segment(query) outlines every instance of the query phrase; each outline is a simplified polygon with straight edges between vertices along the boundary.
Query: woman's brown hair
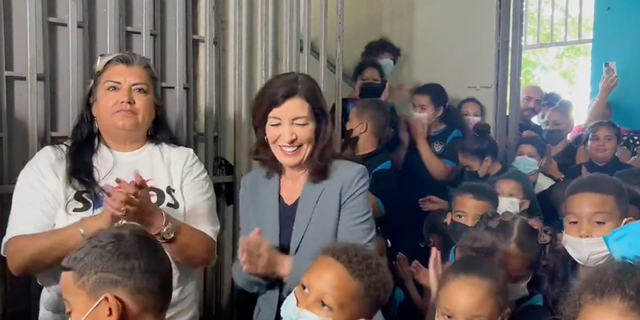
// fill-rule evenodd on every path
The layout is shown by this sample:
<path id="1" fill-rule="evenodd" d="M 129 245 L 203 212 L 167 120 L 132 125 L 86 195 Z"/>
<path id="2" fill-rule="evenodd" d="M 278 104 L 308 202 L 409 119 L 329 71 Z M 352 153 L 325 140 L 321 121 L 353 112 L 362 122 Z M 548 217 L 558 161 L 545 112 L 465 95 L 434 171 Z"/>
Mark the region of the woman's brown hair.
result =
<path id="1" fill-rule="evenodd" d="M 332 162 L 336 157 L 333 140 L 333 128 L 329 115 L 327 105 L 320 87 L 312 77 L 306 74 L 291 72 L 277 75 L 270 79 L 260 90 L 255 97 L 252 106 L 252 121 L 256 139 L 253 150 L 253 159 L 258 162 L 267 172 L 267 176 L 270 177 L 281 172 L 281 166 L 271 150 L 269 144 L 266 140 L 266 125 L 269 113 L 274 109 L 280 106 L 290 99 L 296 97 L 303 99 L 310 105 L 316 126 L 315 133 L 315 145 L 306 162 L 309 172 L 309 180 L 314 183 L 318 183 L 327 179 Z"/>

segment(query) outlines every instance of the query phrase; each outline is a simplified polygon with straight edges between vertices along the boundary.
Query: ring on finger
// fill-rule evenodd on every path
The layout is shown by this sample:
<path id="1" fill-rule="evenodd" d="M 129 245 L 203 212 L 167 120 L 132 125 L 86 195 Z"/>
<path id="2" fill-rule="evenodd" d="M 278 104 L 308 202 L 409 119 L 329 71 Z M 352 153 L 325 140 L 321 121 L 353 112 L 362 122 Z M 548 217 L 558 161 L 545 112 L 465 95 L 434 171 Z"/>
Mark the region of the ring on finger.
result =
<path id="1" fill-rule="evenodd" d="M 119 211 L 119 212 L 121 216 L 125 216 L 127 212 L 126 211 L 126 207 L 122 207 Z"/>

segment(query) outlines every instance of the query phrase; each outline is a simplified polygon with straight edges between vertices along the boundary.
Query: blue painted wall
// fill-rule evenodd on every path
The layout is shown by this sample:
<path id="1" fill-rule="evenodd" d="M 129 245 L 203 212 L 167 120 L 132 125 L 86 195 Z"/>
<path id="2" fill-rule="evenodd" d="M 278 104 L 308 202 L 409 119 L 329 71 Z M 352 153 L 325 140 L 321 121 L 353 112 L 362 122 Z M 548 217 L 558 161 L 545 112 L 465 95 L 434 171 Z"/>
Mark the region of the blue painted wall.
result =
<path id="1" fill-rule="evenodd" d="M 613 121 L 626 128 L 640 130 L 640 0 L 595 0 L 593 44 L 592 48 L 591 99 L 597 95 L 599 84 L 603 71 L 603 62 L 615 60 L 619 77 L 619 84 L 610 98 L 613 114 Z"/>

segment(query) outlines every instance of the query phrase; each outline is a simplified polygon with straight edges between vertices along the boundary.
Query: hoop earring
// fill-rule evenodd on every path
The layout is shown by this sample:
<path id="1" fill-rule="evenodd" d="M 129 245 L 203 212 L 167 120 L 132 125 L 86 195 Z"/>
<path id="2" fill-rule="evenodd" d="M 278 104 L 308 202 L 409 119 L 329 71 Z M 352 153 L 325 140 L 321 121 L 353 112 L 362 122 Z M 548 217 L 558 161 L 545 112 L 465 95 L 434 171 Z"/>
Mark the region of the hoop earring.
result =
<path id="1" fill-rule="evenodd" d="M 149 137 L 150 136 L 151 136 L 153 132 L 152 129 L 149 129 L 147 133 Z"/>
<path id="2" fill-rule="evenodd" d="M 266 143 L 268 143 L 268 139 L 266 135 L 265 135 L 264 139 Z"/>
<path id="3" fill-rule="evenodd" d="M 97 118 L 94 117 L 94 124 L 93 128 L 94 132 L 95 133 L 97 134 L 99 130 L 98 130 L 99 128 L 98 127 Z"/>

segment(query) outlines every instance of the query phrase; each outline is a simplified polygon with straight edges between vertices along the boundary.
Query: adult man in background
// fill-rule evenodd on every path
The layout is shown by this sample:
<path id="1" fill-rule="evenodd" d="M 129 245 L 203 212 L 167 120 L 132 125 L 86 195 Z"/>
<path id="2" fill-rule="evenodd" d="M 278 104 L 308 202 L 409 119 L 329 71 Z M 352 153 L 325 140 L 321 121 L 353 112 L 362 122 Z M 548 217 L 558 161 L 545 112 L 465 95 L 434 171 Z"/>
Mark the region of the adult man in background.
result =
<path id="1" fill-rule="evenodd" d="M 542 127 L 536 124 L 532 120 L 532 118 L 537 115 L 541 107 L 544 95 L 543 89 L 536 85 L 526 85 L 521 92 L 519 128 L 519 134 L 523 136 L 532 135 L 534 134 L 540 136 L 542 135 Z"/>

